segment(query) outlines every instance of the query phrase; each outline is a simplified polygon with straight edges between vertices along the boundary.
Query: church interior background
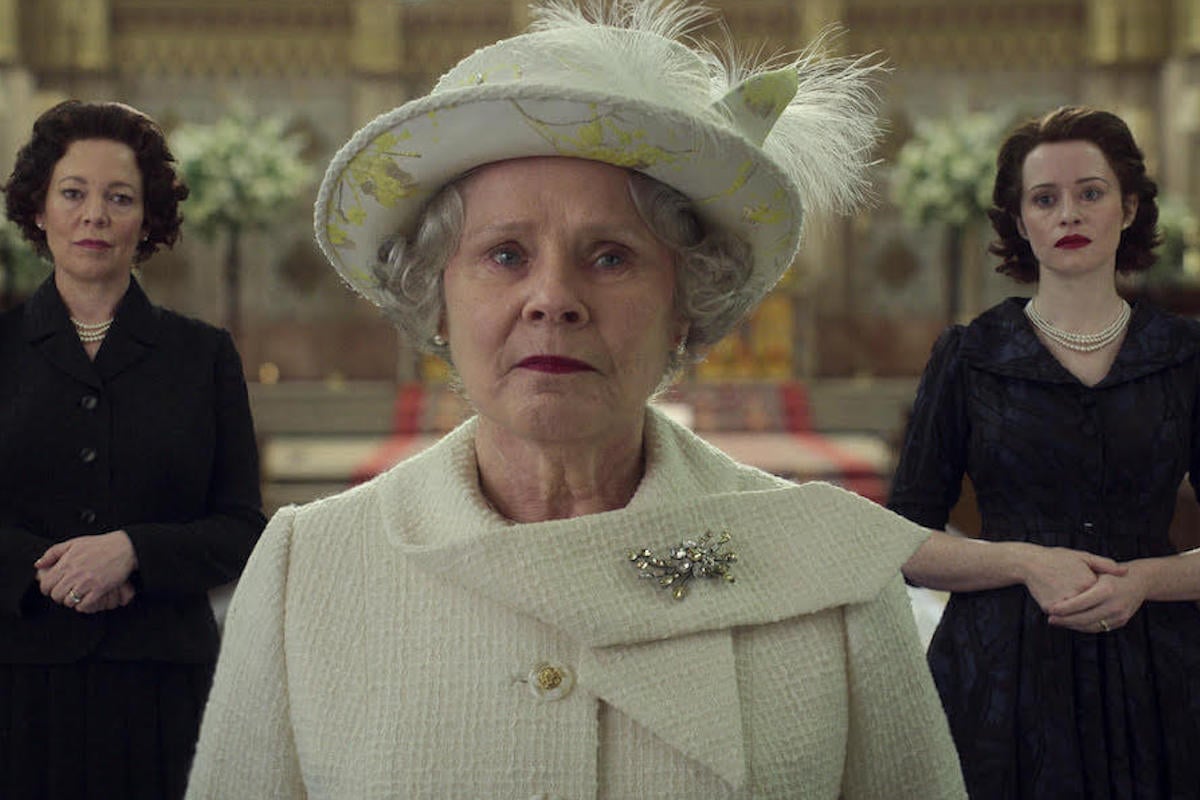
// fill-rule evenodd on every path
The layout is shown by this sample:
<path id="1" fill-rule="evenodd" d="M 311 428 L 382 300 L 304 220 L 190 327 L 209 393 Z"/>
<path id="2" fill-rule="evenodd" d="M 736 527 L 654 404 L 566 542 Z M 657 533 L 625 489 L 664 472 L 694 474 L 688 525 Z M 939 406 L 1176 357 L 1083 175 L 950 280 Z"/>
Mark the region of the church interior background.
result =
<path id="1" fill-rule="evenodd" d="M 850 219 L 809 219 L 804 249 L 789 276 L 745 324 L 684 377 L 670 399 L 683 401 L 695 426 L 734 454 L 795 478 L 829 477 L 877 498 L 886 484 L 891 455 L 930 345 L 946 323 L 965 319 L 1021 288 L 993 274 L 981 215 L 961 225 L 906 220 L 893 188 L 898 153 L 930 120 L 949 125 L 982 114 L 1009 123 L 1068 102 L 1110 108 L 1131 123 L 1164 196 L 1185 213 L 1200 203 L 1200 0 L 726 0 L 712 3 L 749 51 L 796 51 L 832 24 L 844 30 L 829 46 L 844 53 L 877 53 L 891 68 L 880 90 L 887 127 L 875 170 L 876 202 Z M 526 0 L 0 0 L 0 169 L 5 176 L 36 115 L 63 98 L 118 99 L 145 110 L 171 131 L 188 123 L 211 124 L 238 108 L 278 118 L 303 142 L 302 157 L 313 169 L 310 184 L 272 227 L 240 237 L 241 284 L 236 336 L 252 391 L 270 507 L 341 487 L 402 456 L 456 419 L 455 397 L 438 389 L 445 373 L 407 349 L 373 307 L 342 286 L 313 243 L 310 211 L 320 173 L 336 148 L 369 119 L 427 90 L 441 72 L 477 47 L 521 30 L 529 19 Z M 139 278 L 155 302 L 215 322 L 226 321 L 231 302 L 221 273 L 228 243 L 195 235 L 185 223 L 183 243 L 143 265 Z M 1195 232 L 1189 228 L 1184 243 L 1150 289 L 1192 314 Z"/>

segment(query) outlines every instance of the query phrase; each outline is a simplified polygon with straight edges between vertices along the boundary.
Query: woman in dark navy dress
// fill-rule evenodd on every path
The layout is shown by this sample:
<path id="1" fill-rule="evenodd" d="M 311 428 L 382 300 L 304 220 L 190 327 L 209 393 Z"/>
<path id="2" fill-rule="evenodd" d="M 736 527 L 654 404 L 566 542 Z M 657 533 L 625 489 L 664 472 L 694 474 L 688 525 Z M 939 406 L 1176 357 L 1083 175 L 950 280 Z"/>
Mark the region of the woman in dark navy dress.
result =
<path id="1" fill-rule="evenodd" d="M 161 128 L 145 115 L 123 104 L 64 102 L 41 115 L 4 188 L 7 214 L 42 255 L 53 261 L 53 273 L 25 303 L 0 316 L 0 798 L 15 800 L 162 800 L 182 796 L 217 653 L 218 632 L 206 591 L 238 576 L 265 522 L 260 507 L 257 451 L 240 359 L 228 333 L 151 304 L 132 274 L 134 265 L 177 239 L 181 220 L 177 207 L 188 191 L 178 179 Z"/>
<path id="2" fill-rule="evenodd" d="M 991 219 L 999 238 L 990 250 L 1004 260 L 999 270 L 1022 282 L 1038 283 L 1033 300 L 1012 298 L 939 337 L 922 380 L 889 500 L 890 508 L 932 529 L 943 530 L 966 473 L 974 485 L 983 526 L 980 541 L 937 532 L 904 567 L 910 582 L 953 592 L 930 648 L 929 661 L 953 731 L 971 798 L 1192 800 L 1200 794 L 1200 614 L 1200 552 L 1176 554 L 1167 535 L 1183 475 L 1200 482 L 1200 323 L 1169 315 L 1141 302 L 1130 307 L 1117 292 L 1115 274 L 1147 268 L 1155 260 L 1157 187 L 1146 175 L 1143 158 L 1126 125 L 1112 113 L 1065 107 L 1017 128 L 1000 150 Z"/>

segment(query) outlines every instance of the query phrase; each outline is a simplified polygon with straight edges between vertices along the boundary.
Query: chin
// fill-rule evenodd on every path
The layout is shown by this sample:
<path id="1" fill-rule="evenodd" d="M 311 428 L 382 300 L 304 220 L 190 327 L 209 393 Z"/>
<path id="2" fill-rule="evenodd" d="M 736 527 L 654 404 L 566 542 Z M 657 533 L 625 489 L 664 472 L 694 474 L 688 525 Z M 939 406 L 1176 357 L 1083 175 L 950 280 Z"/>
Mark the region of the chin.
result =
<path id="1" fill-rule="evenodd" d="M 528 410 L 519 422 L 519 429 L 523 431 L 528 438 L 541 441 L 567 441 L 588 438 L 607 428 L 610 414 L 604 409 L 596 409 L 587 404 L 578 404 L 570 405 L 569 403 L 557 408 L 543 406 Z"/>
<path id="2" fill-rule="evenodd" d="M 538 397 L 521 412 L 514 427 L 520 435 L 531 440 L 547 442 L 564 442 L 591 439 L 634 430 L 641 417 L 626 419 L 627 413 L 589 398 L 565 395 L 556 397 Z"/>

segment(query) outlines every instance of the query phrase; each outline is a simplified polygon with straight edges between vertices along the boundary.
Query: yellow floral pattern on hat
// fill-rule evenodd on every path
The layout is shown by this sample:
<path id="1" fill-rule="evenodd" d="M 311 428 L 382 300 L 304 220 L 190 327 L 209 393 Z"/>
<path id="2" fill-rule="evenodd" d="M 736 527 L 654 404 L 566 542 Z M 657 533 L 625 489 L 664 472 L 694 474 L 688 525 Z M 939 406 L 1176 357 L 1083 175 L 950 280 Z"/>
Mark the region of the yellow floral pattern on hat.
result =
<path id="1" fill-rule="evenodd" d="M 780 208 L 765 203 L 744 207 L 742 213 L 743 220 L 749 224 L 754 226 L 778 224 L 784 222 L 785 216 Z"/>
<path id="2" fill-rule="evenodd" d="M 645 128 L 624 128 L 615 115 L 601 112 L 595 105 L 589 107 L 594 116 L 588 121 L 574 125 L 573 134 L 559 129 L 565 126 L 548 122 L 528 113 L 515 102 L 518 111 L 530 126 L 549 142 L 560 155 L 595 160 L 621 167 L 640 170 L 674 163 L 698 155 L 692 148 L 672 151 L 648 142 Z M 779 224 L 787 220 L 786 198 L 778 197 L 783 206 L 768 201 L 742 207 L 742 222 L 753 227 Z M 699 205 L 734 196 L 743 189 L 756 171 L 755 163 L 748 159 L 740 164 L 736 175 L 723 190 L 707 197 L 695 199 Z M 757 109 L 766 115 L 776 113 L 787 87 L 785 79 L 782 93 L 778 81 L 766 83 L 761 97 L 751 98 L 767 105 Z"/>
<path id="3" fill-rule="evenodd" d="M 634 169 L 643 169 L 653 166 L 672 163 L 681 158 L 692 154 L 692 150 L 670 151 L 646 141 L 647 136 L 645 128 L 625 128 L 613 114 L 601 112 L 595 105 L 589 106 L 593 116 L 586 122 L 574 124 L 569 130 L 566 125 L 540 119 L 526 112 L 518 103 L 514 102 L 516 109 L 531 127 L 561 155 L 599 161 L 616 166 Z"/>
<path id="4" fill-rule="evenodd" d="M 410 138 L 406 131 L 401 133 L 388 132 L 380 136 L 348 162 L 334 200 L 336 207 L 336 217 L 350 227 L 361 227 L 367 218 L 364 200 L 368 196 L 382 207 L 393 208 L 420 190 L 420 184 L 398 164 L 400 158 L 419 158 L 419 153 L 400 150 L 398 146 L 403 139 Z M 354 244 L 345 227 L 331 220 L 327 227 L 330 242 L 339 248 L 354 249 Z"/>
<path id="5" fill-rule="evenodd" d="M 797 93 L 798 77 L 795 68 L 784 68 L 750 77 L 736 89 L 741 97 L 746 110 L 763 119 L 769 119 L 772 124 L 776 121 Z"/>
<path id="6" fill-rule="evenodd" d="M 723 98 L 720 102 L 736 128 L 745 136 L 756 144 L 761 146 L 779 118 L 797 93 L 798 77 L 795 68 L 783 68 L 750 77 Z"/>
<path id="7" fill-rule="evenodd" d="M 745 160 L 739 166 L 737 173 L 729 184 L 721 191 L 707 196 L 694 198 L 694 202 L 699 206 L 730 197 L 741 191 L 756 171 L 756 167 L 753 161 Z M 747 219 L 744 212 L 742 218 Z M 764 204 L 763 208 L 770 208 Z"/>

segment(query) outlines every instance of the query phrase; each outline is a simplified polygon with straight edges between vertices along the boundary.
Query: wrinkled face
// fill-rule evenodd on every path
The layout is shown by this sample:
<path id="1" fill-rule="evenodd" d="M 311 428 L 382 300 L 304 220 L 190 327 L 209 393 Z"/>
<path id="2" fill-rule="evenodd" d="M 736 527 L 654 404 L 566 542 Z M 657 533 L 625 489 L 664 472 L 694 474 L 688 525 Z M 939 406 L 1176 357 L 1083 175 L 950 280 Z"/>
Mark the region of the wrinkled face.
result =
<path id="1" fill-rule="evenodd" d="M 551 157 L 518 159 L 490 164 L 474 172 L 461 187 L 465 213 L 461 239 L 444 272 L 445 316 L 441 327 L 467 395 L 486 423 L 525 439 L 550 442 L 639 433 L 646 403 L 664 375 L 668 355 L 686 331 L 674 312 L 675 267 L 671 251 L 650 230 L 638 215 L 629 193 L 627 172 L 619 168 L 581 159 Z"/>
<path id="2" fill-rule="evenodd" d="M 1089 140 L 1041 143 L 1028 154 L 1023 165 L 1021 208 L 1018 230 L 1029 243 L 1041 269 L 1068 275 L 1115 269 L 1116 255 L 1122 231 L 1132 223 L 1137 211 L 1137 195 L 1123 198 L 1119 181 L 1101 149 Z"/>
<path id="3" fill-rule="evenodd" d="M 123 143 L 102 139 L 87 139 L 71 143 L 52 171 L 43 210 L 36 219 L 44 229 L 57 273 L 70 279 L 84 282 L 125 278 L 133 267 L 137 246 L 143 234 L 144 211 L 142 178 L 133 150 Z"/>

